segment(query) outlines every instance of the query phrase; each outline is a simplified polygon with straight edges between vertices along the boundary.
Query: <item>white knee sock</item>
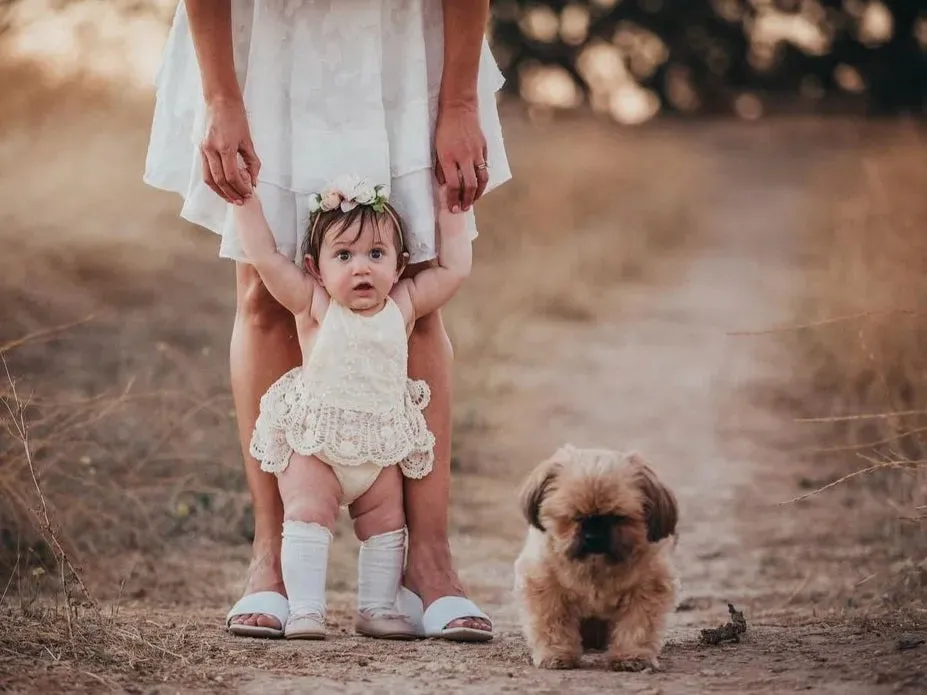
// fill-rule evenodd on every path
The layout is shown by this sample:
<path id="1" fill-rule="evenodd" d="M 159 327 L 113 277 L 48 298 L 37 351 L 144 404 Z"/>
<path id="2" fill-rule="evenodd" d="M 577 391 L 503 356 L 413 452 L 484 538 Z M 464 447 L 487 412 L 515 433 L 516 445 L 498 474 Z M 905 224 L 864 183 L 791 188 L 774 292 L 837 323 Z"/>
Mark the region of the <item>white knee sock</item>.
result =
<path id="1" fill-rule="evenodd" d="M 357 609 L 374 615 L 394 612 L 405 556 L 406 527 L 397 530 L 371 537 L 361 545 L 358 561 L 358 586 Z"/>
<path id="2" fill-rule="evenodd" d="M 328 529 L 316 523 L 289 520 L 284 522 L 281 555 L 282 574 L 289 601 L 290 614 L 295 617 L 314 613 L 324 618 L 326 609 L 325 594 L 328 553 L 332 535 Z"/>

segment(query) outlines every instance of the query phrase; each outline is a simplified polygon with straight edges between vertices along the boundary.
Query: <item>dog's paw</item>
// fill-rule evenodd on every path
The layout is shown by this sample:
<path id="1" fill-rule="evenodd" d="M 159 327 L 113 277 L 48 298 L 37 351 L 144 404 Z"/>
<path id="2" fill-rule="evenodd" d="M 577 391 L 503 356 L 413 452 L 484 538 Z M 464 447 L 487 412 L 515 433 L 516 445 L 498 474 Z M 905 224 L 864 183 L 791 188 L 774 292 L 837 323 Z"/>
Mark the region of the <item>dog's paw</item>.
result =
<path id="1" fill-rule="evenodd" d="M 546 669 L 556 670 L 573 669 L 578 667 L 579 663 L 578 657 L 567 655 L 541 654 L 536 654 L 533 658 L 533 662 L 536 667 Z"/>
<path id="2" fill-rule="evenodd" d="M 631 657 L 625 658 L 619 657 L 609 659 L 609 666 L 612 670 L 622 672 L 633 672 L 654 671 L 658 670 L 657 660 L 653 658 L 639 657 Z"/>

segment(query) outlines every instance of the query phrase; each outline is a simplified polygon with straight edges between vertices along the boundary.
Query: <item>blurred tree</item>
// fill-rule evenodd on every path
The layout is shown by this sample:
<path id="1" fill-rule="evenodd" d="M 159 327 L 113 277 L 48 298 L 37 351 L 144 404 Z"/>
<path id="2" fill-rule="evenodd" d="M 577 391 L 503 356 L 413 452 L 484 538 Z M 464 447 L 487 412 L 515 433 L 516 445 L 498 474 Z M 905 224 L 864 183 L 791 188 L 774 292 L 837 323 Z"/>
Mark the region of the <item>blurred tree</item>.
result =
<path id="1" fill-rule="evenodd" d="M 626 88 L 632 77 L 638 90 L 648 89 L 659 99 L 658 108 L 679 112 L 706 113 L 735 110 L 748 115 L 762 97 L 817 100 L 837 96 L 852 98 L 875 114 L 923 113 L 927 96 L 927 3 L 920 0 L 497 0 L 493 2 L 493 42 L 512 90 L 531 100 L 531 83 L 537 73 L 545 71 L 549 79 L 557 78 L 563 92 L 565 75 L 586 99 L 607 109 L 610 92 Z M 615 68 L 615 55 L 623 65 Z M 656 38 L 661 50 L 652 48 Z"/>
<path id="2" fill-rule="evenodd" d="M 866 107 L 873 114 L 924 113 L 927 102 L 927 0 L 492 0 L 492 35 L 494 49 L 508 80 L 507 88 L 527 100 L 571 107 L 586 99 L 596 108 L 642 121 L 659 110 L 688 114 L 736 112 L 749 117 L 763 113 L 763 99 L 786 103 L 852 101 Z M 168 20 L 173 4 L 165 0 L 113 0 L 125 13 L 156 13 Z M 0 35 L 11 28 L 15 8 L 27 5 L 23 0 L 0 0 Z M 46 0 L 51 8 L 63 8 L 84 0 Z"/>

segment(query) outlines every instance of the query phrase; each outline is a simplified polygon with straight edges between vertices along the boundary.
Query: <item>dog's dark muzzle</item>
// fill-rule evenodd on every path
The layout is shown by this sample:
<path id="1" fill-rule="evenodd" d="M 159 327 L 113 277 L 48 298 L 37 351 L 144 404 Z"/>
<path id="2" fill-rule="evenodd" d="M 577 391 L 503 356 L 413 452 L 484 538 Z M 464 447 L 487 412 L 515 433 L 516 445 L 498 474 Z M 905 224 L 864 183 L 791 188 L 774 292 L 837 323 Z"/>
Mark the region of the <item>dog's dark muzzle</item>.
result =
<path id="1" fill-rule="evenodd" d="M 612 542 L 612 534 L 613 520 L 603 516 L 592 516 L 582 519 L 580 526 L 577 553 L 578 558 L 590 555 L 611 555 L 613 551 Z"/>

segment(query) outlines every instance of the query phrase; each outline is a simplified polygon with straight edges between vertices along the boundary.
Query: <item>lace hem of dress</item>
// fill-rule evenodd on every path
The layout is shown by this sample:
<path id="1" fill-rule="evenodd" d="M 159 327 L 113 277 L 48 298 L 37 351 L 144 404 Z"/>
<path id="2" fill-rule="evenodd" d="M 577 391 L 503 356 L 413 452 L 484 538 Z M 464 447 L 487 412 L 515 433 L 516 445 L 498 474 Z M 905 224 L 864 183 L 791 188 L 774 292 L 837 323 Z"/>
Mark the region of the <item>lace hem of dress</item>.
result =
<path id="1" fill-rule="evenodd" d="M 405 477 L 422 478 L 433 468 L 435 437 L 428 429 L 422 412 L 430 400 L 430 389 L 425 381 L 408 380 L 402 403 L 387 411 L 377 413 L 363 412 L 334 406 L 312 395 L 305 386 L 300 367 L 283 376 L 263 395 L 249 453 L 260 461 L 262 470 L 276 474 L 285 470 L 294 451 L 304 455 L 318 455 L 331 463 L 350 466 L 371 462 L 383 467 L 398 464 Z"/>

